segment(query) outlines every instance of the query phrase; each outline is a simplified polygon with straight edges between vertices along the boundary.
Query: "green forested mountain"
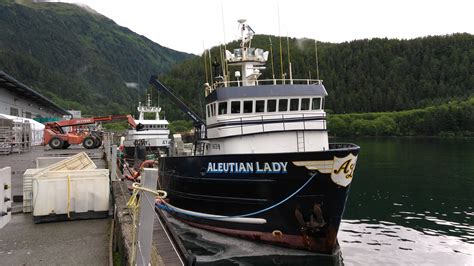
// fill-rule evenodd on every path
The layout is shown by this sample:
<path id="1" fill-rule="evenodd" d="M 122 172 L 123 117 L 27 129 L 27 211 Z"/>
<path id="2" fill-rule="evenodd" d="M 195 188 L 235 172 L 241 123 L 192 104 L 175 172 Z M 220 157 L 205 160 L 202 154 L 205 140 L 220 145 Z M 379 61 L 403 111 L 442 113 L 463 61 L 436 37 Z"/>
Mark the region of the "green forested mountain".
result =
<path id="1" fill-rule="evenodd" d="M 87 114 L 94 115 L 130 112 L 136 107 L 139 96 L 143 96 L 148 82 L 148 77 L 152 74 L 163 74 L 175 63 L 191 57 L 191 55 L 163 47 L 115 23 L 111 20 L 91 10 L 65 3 L 34 3 L 27 1 L 0 0 L 0 69 L 43 94 L 65 108 L 80 109 Z M 139 83 L 139 88 L 128 88 L 125 83 Z"/>
<path id="2" fill-rule="evenodd" d="M 412 109 L 442 104 L 452 99 L 465 99 L 474 94 L 474 36 L 470 34 L 455 34 L 443 36 L 433 36 L 409 40 L 383 39 L 359 40 L 337 44 L 329 43 L 318 43 L 319 73 L 329 93 L 325 107 L 334 113 L 350 113 L 396 111 Z M 196 110 L 201 110 L 203 99 L 196 98 L 203 95 L 203 84 L 205 80 L 204 58 L 200 57 L 191 59 L 173 67 L 171 71 L 161 77 L 164 83 L 175 90 L 193 105 Z M 288 57 L 292 60 L 293 78 L 316 78 L 315 40 L 289 38 L 290 57 L 288 54 L 287 38 L 282 38 L 283 62 L 283 72 L 288 74 Z M 260 36 L 253 37 L 252 46 L 270 50 L 270 38 L 273 45 L 274 72 L 277 78 L 281 78 L 279 38 L 272 36 Z M 261 78 L 271 78 L 272 74 L 270 58 Z M 211 51 L 211 58 L 219 57 L 219 47 L 214 47 Z M 226 45 L 229 50 L 237 47 L 237 41 Z M 230 69 L 231 75 L 238 69 Z M 171 107 L 165 106 L 165 110 L 171 111 Z"/>
<path id="3" fill-rule="evenodd" d="M 139 96 L 143 98 L 149 75 L 158 73 L 162 82 L 174 90 L 198 112 L 203 111 L 204 99 L 203 84 L 206 78 L 203 58 L 165 48 L 116 24 L 104 16 L 77 6 L 63 3 L 33 3 L 29 0 L 0 0 L 0 69 L 10 74 L 66 108 L 81 109 L 84 113 L 94 115 L 129 112 L 133 111 Z M 325 104 L 330 113 L 342 114 L 347 113 L 388 112 L 438 106 L 453 100 L 465 100 L 474 94 L 474 36 L 470 34 L 454 34 L 445 36 L 433 36 L 407 40 L 383 39 L 359 40 L 337 44 L 331 43 L 318 43 L 319 61 L 319 78 L 323 79 L 329 95 Z M 283 73 L 288 73 L 288 59 L 292 60 L 293 78 L 316 78 L 316 61 L 314 40 L 289 38 L 282 38 Z M 280 57 L 280 38 L 273 36 L 256 35 L 252 41 L 252 46 L 270 50 L 273 43 L 273 60 L 269 59 L 261 78 L 272 78 L 272 60 L 276 78 L 281 78 Z M 186 118 L 166 97 L 160 96 L 160 102 L 166 112 L 167 118 L 172 120 Z M 214 47 L 211 51 L 211 58 L 220 58 L 220 52 L 225 47 Z M 139 88 L 127 88 L 126 82 L 139 82 Z M 226 44 L 229 51 L 237 47 L 238 42 Z M 237 68 L 230 68 L 231 77 Z M 206 59 L 209 66 L 208 54 Z"/>

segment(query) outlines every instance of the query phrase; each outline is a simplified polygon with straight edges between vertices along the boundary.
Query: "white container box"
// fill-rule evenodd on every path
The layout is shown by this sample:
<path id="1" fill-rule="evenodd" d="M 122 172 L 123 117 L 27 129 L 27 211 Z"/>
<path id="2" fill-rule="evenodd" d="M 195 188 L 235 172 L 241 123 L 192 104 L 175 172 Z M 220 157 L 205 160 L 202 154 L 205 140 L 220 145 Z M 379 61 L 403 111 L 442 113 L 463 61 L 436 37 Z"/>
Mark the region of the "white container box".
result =
<path id="1" fill-rule="evenodd" d="M 109 185 L 109 169 L 90 169 L 84 170 L 50 171 L 42 174 L 41 176 L 33 178 L 33 215 L 35 223 L 42 222 L 95 218 L 102 218 L 108 216 L 110 190 Z"/>
<path id="2" fill-rule="evenodd" d="M 32 182 L 33 177 L 42 171 L 41 167 L 40 169 L 28 169 L 24 172 L 23 177 L 23 213 L 27 213 L 31 212 L 33 207 L 32 204 L 33 195 Z"/>
<path id="3" fill-rule="evenodd" d="M 97 167 L 87 154 L 84 152 L 82 152 L 61 161 L 48 166 L 49 167 L 42 168 L 46 171 L 50 171 L 71 170 L 92 169 L 96 169 Z"/>
<path id="4" fill-rule="evenodd" d="M 97 168 L 95 164 L 84 151 L 73 156 L 60 159 L 62 157 L 49 157 L 55 159 L 48 160 L 47 157 L 41 157 L 36 160 L 37 166 L 42 165 L 46 166 L 44 168 L 28 169 L 25 172 L 23 176 L 23 212 L 28 213 L 32 211 L 33 204 L 32 203 L 33 196 L 32 183 L 32 179 L 35 177 L 39 177 L 48 172 L 48 171 L 71 170 L 93 169 Z"/>
<path id="5" fill-rule="evenodd" d="M 66 159 L 68 159 L 71 157 L 38 157 L 36 160 L 36 168 L 44 168 L 56 163 L 57 163 Z"/>

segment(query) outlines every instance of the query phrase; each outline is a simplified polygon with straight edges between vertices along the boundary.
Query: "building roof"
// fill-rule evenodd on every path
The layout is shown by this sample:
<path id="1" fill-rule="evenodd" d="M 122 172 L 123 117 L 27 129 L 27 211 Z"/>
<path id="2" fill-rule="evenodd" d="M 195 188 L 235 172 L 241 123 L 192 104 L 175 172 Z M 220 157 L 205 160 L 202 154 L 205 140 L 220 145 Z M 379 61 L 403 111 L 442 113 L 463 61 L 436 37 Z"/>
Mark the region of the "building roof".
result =
<path id="1" fill-rule="evenodd" d="M 45 107 L 50 109 L 53 111 L 63 115 L 70 115 L 70 113 L 64 109 L 54 103 L 50 100 L 44 96 L 25 85 L 17 80 L 11 76 L 0 70 L 0 88 L 4 88 L 13 93 L 26 96 L 31 100 L 39 103 Z"/>

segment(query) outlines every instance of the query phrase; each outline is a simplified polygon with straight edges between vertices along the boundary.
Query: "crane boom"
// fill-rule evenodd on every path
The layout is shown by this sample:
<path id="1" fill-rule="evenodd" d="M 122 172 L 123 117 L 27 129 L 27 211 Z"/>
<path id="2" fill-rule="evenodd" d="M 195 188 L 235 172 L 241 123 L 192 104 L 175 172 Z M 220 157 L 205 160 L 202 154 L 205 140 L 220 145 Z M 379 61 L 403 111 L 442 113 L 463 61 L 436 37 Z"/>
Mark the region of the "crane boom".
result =
<path id="1" fill-rule="evenodd" d="M 99 122 L 118 120 L 127 120 L 127 121 L 132 128 L 137 128 L 137 123 L 136 125 L 135 121 L 131 115 L 110 115 L 108 116 L 97 117 L 87 118 L 82 118 L 66 120 L 51 122 L 46 123 L 47 127 L 53 128 L 54 127 L 61 127 L 76 126 L 92 124 Z"/>
<path id="2" fill-rule="evenodd" d="M 193 111 L 179 98 L 168 88 L 158 81 L 157 76 L 154 75 L 150 77 L 149 83 L 159 91 L 164 93 L 168 95 L 173 102 L 190 118 L 193 120 L 195 127 L 201 127 L 205 125 L 205 121 L 201 118 Z"/>
<path id="3" fill-rule="evenodd" d="M 78 144 L 83 143 L 83 146 L 89 149 L 98 147 L 102 144 L 100 136 L 93 136 L 91 132 L 85 133 L 76 131 L 75 127 L 83 125 L 95 124 L 97 122 L 101 122 L 117 120 L 126 120 L 131 127 L 138 131 L 143 130 L 143 124 L 136 124 L 135 121 L 131 115 L 110 115 L 100 117 L 84 118 L 72 119 L 46 123 L 43 136 L 43 144 L 45 145 L 49 144 L 53 149 L 64 149 L 68 147 L 72 144 Z M 74 127 L 69 131 L 65 133 L 64 127 Z"/>

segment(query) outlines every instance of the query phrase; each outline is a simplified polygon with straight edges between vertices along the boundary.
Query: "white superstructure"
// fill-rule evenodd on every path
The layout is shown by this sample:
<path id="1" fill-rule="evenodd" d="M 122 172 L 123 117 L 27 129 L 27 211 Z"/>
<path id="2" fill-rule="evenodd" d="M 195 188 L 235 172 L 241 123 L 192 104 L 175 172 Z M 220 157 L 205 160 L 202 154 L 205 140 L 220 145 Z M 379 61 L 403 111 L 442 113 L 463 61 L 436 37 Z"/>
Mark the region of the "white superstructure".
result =
<path id="1" fill-rule="evenodd" d="M 236 71 L 234 75 L 237 80 L 231 81 L 228 74 L 223 77 L 217 77 L 212 85 L 206 84 L 205 88 L 206 100 L 206 137 L 204 141 L 203 153 L 207 155 L 228 154 L 299 152 L 321 151 L 328 150 L 329 146 L 326 125 L 326 114 L 324 110 L 324 99 L 327 94 L 321 80 L 301 79 L 293 79 L 290 72 L 290 79 L 281 79 L 259 80 L 260 70 L 265 69 L 265 64 L 269 55 L 268 51 L 251 47 L 251 40 L 254 33 L 248 25 L 244 24 L 245 20 L 240 20 L 242 39 L 240 47 L 231 52 L 226 50 L 226 63 L 230 66 L 235 65 L 240 67 L 241 71 Z"/>
<path id="2" fill-rule="evenodd" d="M 135 120 L 136 124 L 143 124 L 143 130 L 141 131 L 129 130 L 125 138 L 124 145 L 126 147 L 134 147 L 136 141 L 145 141 L 145 147 L 164 149 L 165 150 L 169 148 L 170 143 L 169 134 L 170 134 L 169 127 L 169 122 L 165 119 L 161 119 L 159 114 L 162 108 L 156 106 L 152 106 L 151 103 L 150 95 L 148 95 L 147 100 L 147 104 L 143 106 L 140 102 L 137 108 L 139 112 L 139 118 Z M 153 119 L 146 119 L 146 114 L 149 113 L 154 114 Z"/>

